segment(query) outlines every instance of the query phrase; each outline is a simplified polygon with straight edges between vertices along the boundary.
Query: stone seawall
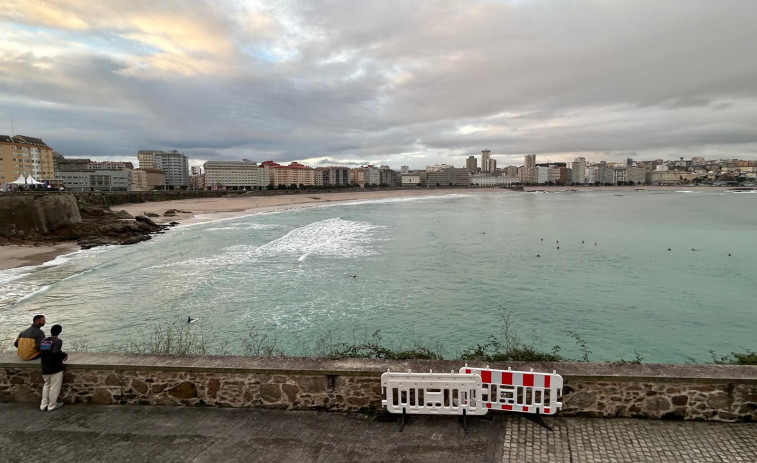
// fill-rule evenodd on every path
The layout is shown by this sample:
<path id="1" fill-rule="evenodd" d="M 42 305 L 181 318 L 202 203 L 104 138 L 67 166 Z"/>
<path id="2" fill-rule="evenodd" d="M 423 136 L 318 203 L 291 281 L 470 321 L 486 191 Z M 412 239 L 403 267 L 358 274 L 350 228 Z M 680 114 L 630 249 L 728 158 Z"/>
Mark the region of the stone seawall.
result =
<path id="1" fill-rule="evenodd" d="M 395 371 L 456 371 L 462 364 L 458 361 L 391 361 L 360 359 L 339 360 L 283 358 L 257 358 L 230 356 L 170 356 L 92 353 L 72 353 L 66 368 L 61 399 L 71 403 L 196 406 L 268 408 L 295 410 L 381 411 L 380 374 L 388 369 Z M 727 421 L 757 421 L 757 366 L 685 365 L 622 365 L 579 363 L 512 363 L 491 365 L 495 368 L 557 372 L 565 378 L 562 416 L 623 417 Z M 0 354 L 0 402 L 34 402 L 39 400 L 42 384 L 38 361 L 22 362 L 12 353 Z"/>
<path id="2" fill-rule="evenodd" d="M 53 193 L 41 192 L 18 194 L 6 193 L 0 194 L 0 236 L 16 238 L 27 238 L 31 236 L 45 235 L 54 230 L 63 226 L 76 224 L 82 221 L 76 198 L 71 193 Z"/>
<path id="3" fill-rule="evenodd" d="M 215 198 L 224 197 L 228 194 L 237 195 L 237 192 L 216 191 L 202 190 L 168 190 L 164 191 L 120 191 L 110 192 L 106 191 L 88 192 L 75 192 L 73 193 L 80 202 L 95 206 L 104 208 L 124 204 L 187 199 L 206 198 Z"/>

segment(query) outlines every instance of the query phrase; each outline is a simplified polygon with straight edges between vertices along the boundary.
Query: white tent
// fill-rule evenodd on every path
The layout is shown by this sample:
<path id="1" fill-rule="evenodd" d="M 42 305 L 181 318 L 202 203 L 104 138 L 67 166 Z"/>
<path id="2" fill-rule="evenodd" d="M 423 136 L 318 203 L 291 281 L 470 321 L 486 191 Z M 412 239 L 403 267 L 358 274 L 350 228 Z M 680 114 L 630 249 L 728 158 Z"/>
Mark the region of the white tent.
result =
<path id="1" fill-rule="evenodd" d="M 27 184 L 30 185 L 40 185 L 44 183 L 42 182 L 36 181 L 31 175 L 27 178 Z"/>
<path id="2" fill-rule="evenodd" d="M 10 184 L 21 185 L 25 185 L 28 183 L 23 175 L 20 175 L 15 181 L 11 182 L 10 183 Z"/>

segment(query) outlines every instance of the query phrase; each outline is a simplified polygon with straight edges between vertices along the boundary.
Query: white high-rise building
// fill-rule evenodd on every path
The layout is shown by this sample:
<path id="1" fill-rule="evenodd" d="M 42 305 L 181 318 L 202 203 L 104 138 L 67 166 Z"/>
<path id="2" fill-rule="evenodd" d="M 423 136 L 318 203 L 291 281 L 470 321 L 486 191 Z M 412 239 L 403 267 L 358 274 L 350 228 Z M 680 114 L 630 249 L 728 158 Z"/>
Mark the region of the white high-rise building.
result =
<path id="1" fill-rule="evenodd" d="M 586 167 L 586 163 L 585 158 L 579 157 L 572 163 L 571 180 L 572 184 L 582 184 L 586 183 L 586 173 L 585 175 Z"/>
<path id="2" fill-rule="evenodd" d="M 481 153 L 481 168 L 482 172 L 491 172 L 490 167 L 490 157 L 491 151 L 489 150 L 482 150 Z"/>

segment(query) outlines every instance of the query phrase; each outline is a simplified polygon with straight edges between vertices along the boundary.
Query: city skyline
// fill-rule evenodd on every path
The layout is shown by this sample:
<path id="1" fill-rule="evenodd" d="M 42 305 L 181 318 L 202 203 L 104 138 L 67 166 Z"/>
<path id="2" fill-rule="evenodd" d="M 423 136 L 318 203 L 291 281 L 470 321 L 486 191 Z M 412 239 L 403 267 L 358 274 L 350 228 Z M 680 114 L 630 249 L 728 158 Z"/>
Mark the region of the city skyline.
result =
<path id="1" fill-rule="evenodd" d="M 518 165 L 528 153 L 557 163 L 584 157 L 588 162 L 703 157 L 710 159 L 757 159 L 757 136 L 751 122 L 757 119 L 757 62 L 745 58 L 757 42 L 751 19 L 757 12 L 757 3 L 732 1 L 718 2 L 574 1 L 384 2 L 375 5 L 334 2 L 313 7 L 307 2 L 141 2 L 11 1 L 0 15 L 5 38 L 0 43 L 0 109 L 0 133 L 37 136 L 68 157 L 136 161 L 135 153 L 142 149 L 179 150 L 197 162 L 242 159 L 296 161 L 315 166 L 406 165 L 414 169 L 441 163 L 460 165 L 460 160 L 488 148 L 499 166 Z"/>

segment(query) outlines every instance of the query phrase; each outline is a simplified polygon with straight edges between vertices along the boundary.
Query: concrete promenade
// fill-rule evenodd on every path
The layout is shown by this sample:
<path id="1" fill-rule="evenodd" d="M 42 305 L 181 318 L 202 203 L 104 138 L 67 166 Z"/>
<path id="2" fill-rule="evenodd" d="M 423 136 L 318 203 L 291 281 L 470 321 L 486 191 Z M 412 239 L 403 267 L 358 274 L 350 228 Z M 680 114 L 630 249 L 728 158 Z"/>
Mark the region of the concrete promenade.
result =
<path id="1" fill-rule="evenodd" d="M 458 420 L 448 417 L 412 417 L 402 433 L 397 433 L 397 422 L 381 422 L 359 414 L 189 407 L 67 405 L 53 412 L 41 412 L 33 403 L 0 403 L 0 462 L 38 462 L 44 460 L 67 462 L 341 462 L 389 461 L 424 462 L 747 462 L 757 461 L 757 425 L 753 423 L 724 423 L 622 419 L 544 418 L 555 430 L 549 431 L 519 415 L 495 415 L 493 420 L 469 418 L 469 434 L 464 434 Z"/>

